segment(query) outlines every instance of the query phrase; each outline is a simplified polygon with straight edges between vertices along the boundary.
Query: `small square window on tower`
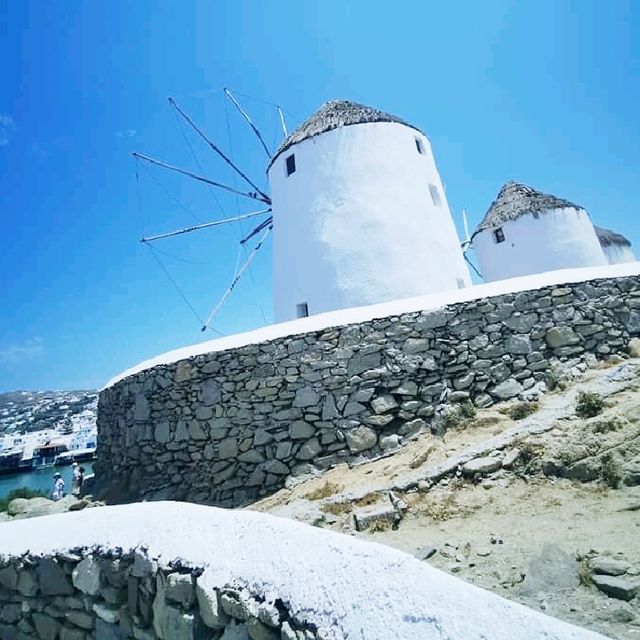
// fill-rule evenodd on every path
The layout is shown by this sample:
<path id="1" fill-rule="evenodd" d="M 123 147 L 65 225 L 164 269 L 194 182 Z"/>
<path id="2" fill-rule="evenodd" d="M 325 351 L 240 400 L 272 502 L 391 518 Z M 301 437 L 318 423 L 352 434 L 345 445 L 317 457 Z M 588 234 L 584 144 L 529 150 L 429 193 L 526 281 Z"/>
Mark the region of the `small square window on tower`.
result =
<path id="1" fill-rule="evenodd" d="M 441 200 L 437 186 L 432 184 L 429 184 L 429 189 L 432 201 L 434 205 L 434 206 L 439 207 L 441 204 Z"/>
<path id="2" fill-rule="evenodd" d="M 296 155 L 292 154 L 286 158 L 286 168 L 287 176 L 289 176 L 295 172 L 296 170 L 295 156 Z"/>
<path id="3" fill-rule="evenodd" d="M 417 137 L 415 137 L 415 142 L 417 150 L 419 154 L 424 155 L 424 147 L 422 141 Z"/>
<path id="4" fill-rule="evenodd" d="M 308 317 L 309 315 L 308 307 L 308 303 L 304 302 L 296 305 L 296 317 L 299 318 Z"/>
<path id="5" fill-rule="evenodd" d="M 502 228 L 496 228 L 493 233 L 495 242 L 497 243 L 501 243 L 505 241 L 505 236 Z"/>

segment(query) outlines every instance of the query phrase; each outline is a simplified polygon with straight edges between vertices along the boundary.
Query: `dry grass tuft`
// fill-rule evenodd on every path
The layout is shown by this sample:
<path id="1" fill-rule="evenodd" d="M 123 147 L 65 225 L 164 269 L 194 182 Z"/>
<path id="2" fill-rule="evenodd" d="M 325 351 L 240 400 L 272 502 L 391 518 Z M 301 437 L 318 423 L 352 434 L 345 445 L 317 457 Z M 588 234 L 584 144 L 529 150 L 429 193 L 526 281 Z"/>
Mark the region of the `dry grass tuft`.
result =
<path id="1" fill-rule="evenodd" d="M 389 531 L 392 527 L 393 523 L 388 520 L 383 519 L 379 519 L 374 521 L 371 525 L 368 530 L 373 533 Z"/>
<path id="2" fill-rule="evenodd" d="M 593 572 L 590 560 L 587 558 L 583 558 L 580 563 L 578 569 L 578 573 L 579 581 L 581 585 L 586 587 L 590 587 L 592 583 L 592 576 Z"/>
<path id="3" fill-rule="evenodd" d="M 443 498 L 439 499 L 432 497 L 427 498 L 417 511 L 418 515 L 426 516 L 435 522 L 442 522 L 457 516 L 461 516 L 468 515 L 469 510 L 460 506 L 455 493 L 452 491 L 446 494 Z"/>
<path id="4" fill-rule="evenodd" d="M 423 465 L 428 459 L 431 454 L 434 450 L 434 446 L 430 445 L 428 448 L 423 451 L 416 453 L 412 459 L 409 463 L 409 468 L 415 469 Z"/>
<path id="5" fill-rule="evenodd" d="M 354 504 L 359 507 L 364 507 L 369 506 L 375 504 L 379 501 L 379 496 L 374 493 L 370 493 L 363 497 L 356 500 Z"/>
<path id="6" fill-rule="evenodd" d="M 323 512 L 328 513 L 334 515 L 343 515 L 351 512 L 352 508 L 351 504 L 347 501 L 342 501 L 338 502 L 330 502 L 323 504 L 321 508 Z"/>
<path id="7" fill-rule="evenodd" d="M 513 444 L 520 450 L 519 463 L 525 468 L 534 460 L 541 457 L 544 450 L 544 446 L 540 444 L 535 444 L 526 440 L 517 439 Z"/>
<path id="8" fill-rule="evenodd" d="M 335 483 L 329 481 L 325 481 L 322 485 L 315 489 L 309 492 L 306 496 L 307 500 L 315 501 L 323 499 L 331 496 L 337 493 L 342 490 L 341 486 Z"/>

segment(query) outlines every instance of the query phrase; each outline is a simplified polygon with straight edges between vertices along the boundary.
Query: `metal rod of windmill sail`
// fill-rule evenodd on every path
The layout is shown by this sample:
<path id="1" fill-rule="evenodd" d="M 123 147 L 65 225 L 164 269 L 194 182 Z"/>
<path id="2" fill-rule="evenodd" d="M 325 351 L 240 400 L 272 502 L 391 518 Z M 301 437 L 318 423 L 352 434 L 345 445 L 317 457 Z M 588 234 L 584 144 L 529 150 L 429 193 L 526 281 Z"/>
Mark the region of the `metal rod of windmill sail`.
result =
<path id="1" fill-rule="evenodd" d="M 266 227 L 273 224 L 273 216 L 270 217 L 263 221 L 256 227 L 245 237 L 241 239 L 240 244 L 243 245 L 249 240 L 256 235 Z"/>
<path id="2" fill-rule="evenodd" d="M 221 151 L 219 147 L 211 140 L 207 136 L 195 123 L 185 111 L 183 111 L 174 99 L 169 96 L 168 101 L 186 121 L 205 141 L 212 149 L 216 153 L 258 193 L 266 199 L 269 200 L 268 195 L 263 192 L 225 153 Z"/>
<path id="3" fill-rule="evenodd" d="M 228 88 L 224 88 L 223 91 L 229 98 L 233 103 L 236 108 L 244 118 L 247 122 L 258 138 L 262 145 L 268 157 L 271 158 L 271 153 L 268 148 L 262 136 L 257 128 L 252 121 L 247 112 L 243 109 L 238 101 Z"/>
<path id="4" fill-rule="evenodd" d="M 479 277 L 484 280 L 484 276 L 482 274 L 471 261 L 466 254 L 466 251 L 463 251 L 463 256 L 465 261 L 470 265 L 473 270 L 478 276 Z"/>
<path id="5" fill-rule="evenodd" d="M 463 209 L 462 214 L 463 221 L 463 225 L 465 237 L 464 243 L 468 246 L 471 244 L 471 239 L 469 231 L 468 221 L 467 217 L 466 210 Z"/>
<path id="6" fill-rule="evenodd" d="M 271 225 L 261 237 L 258 243 L 251 252 L 242 266 L 238 271 L 236 275 L 218 303 L 214 308 L 203 325 L 201 331 L 205 331 L 216 317 L 245 271 L 247 270 L 256 254 L 262 246 L 266 238 L 272 229 Z"/>
<path id="7" fill-rule="evenodd" d="M 252 212 L 229 218 L 210 222 L 179 229 L 173 231 L 151 236 L 141 238 L 139 242 L 146 243 L 161 239 L 175 236 L 203 229 L 217 226 L 269 213 L 272 210 L 270 208 Z"/>
<path id="8" fill-rule="evenodd" d="M 133 152 L 132 155 L 137 158 L 166 169 L 170 170 L 215 187 L 223 189 L 236 194 L 271 205 L 271 199 L 259 193 L 255 192 L 250 193 L 241 191 L 232 187 L 222 184 L 180 168 L 137 152 Z"/>
<path id="9" fill-rule="evenodd" d="M 277 108 L 280 120 L 281 125 L 284 135 L 285 139 L 288 135 L 288 133 L 285 121 L 284 114 L 280 106 L 277 106 Z"/>

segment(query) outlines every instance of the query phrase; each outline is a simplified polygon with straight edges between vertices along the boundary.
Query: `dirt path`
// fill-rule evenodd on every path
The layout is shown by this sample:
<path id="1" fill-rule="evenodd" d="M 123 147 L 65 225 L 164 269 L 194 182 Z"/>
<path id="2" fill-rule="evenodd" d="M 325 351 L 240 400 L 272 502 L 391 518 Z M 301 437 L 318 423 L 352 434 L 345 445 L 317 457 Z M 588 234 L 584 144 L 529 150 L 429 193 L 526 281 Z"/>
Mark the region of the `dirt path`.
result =
<path id="1" fill-rule="evenodd" d="M 550 614 L 624 640 L 640 639 L 640 595 L 628 601 L 606 595 L 591 584 L 595 565 L 607 563 L 625 568 L 619 579 L 640 586 L 640 486 L 625 486 L 640 459 L 640 362 L 637 358 L 607 369 L 593 369 L 565 391 L 545 395 L 532 415 L 516 422 L 504 414 L 509 405 L 484 410 L 442 438 L 424 433 L 389 457 L 350 468 L 345 464 L 315 478 L 307 479 L 255 504 L 252 508 L 342 531 L 404 550 L 466 580 Z M 588 419 L 576 418 L 576 401 L 581 391 L 603 398 L 606 405 L 598 415 Z M 484 469 L 474 474 L 468 467 Z"/>

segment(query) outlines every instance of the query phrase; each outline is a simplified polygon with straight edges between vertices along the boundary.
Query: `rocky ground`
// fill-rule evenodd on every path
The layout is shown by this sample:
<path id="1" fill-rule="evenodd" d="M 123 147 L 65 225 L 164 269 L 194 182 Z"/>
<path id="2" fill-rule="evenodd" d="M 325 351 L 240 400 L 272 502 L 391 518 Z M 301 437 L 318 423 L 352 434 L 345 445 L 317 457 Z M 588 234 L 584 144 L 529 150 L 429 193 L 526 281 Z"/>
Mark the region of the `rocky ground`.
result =
<path id="1" fill-rule="evenodd" d="M 563 619 L 620 639 L 640 639 L 640 360 L 634 359 L 589 369 L 576 380 L 560 379 L 556 390 L 531 403 L 512 402 L 477 411 L 465 404 L 452 408 L 445 437 L 423 433 L 406 446 L 385 458 L 349 468 L 346 464 L 315 478 L 301 479 L 252 507 L 399 548 L 463 579 Z"/>
<path id="2" fill-rule="evenodd" d="M 556 389 L 532 402 L 506 402 L 478 411 L 465 401 L 442 412 L 446 435 L 418 434 L 405 446 L 390 451 L 384 458 L 354 466 L 342 465 L 315 477 L 292 478 L 288 487 L 251 507 L 398 548 L 462 579 L 562 619 L 623 640 L 640 639 L 640 357 L 556 373 Z M 89 495 L 80 501 L 70 497 L 56 503 L 44 498 L 14 500 L 0 519 L 22 518 L 100 506 Z"/>
<path id="3" fill-rule="evenodd" d="M 104 502 L 94 501 L 92 496 L 88 495 L 80 499 L 69 495 L 57 501 L 54 501 L 44 497 L 27 498 L 16 498 L 10 502 L 6 512 L 0 512 L 0 523 L 5 521 L 36 517 L 41 516 L 80 510 L 87 508 L 99 506 L 104 506 Z"/>
<path id="4" fill-rule="evenodd" d="M 0 436 L 9 431 L 29 432 L 52 428 L 73 428 L 74 422 L 95 423 L 96 417 L 98 395 L 96 391 L 15 391 L 17 392 L 0 393 Z"/>

